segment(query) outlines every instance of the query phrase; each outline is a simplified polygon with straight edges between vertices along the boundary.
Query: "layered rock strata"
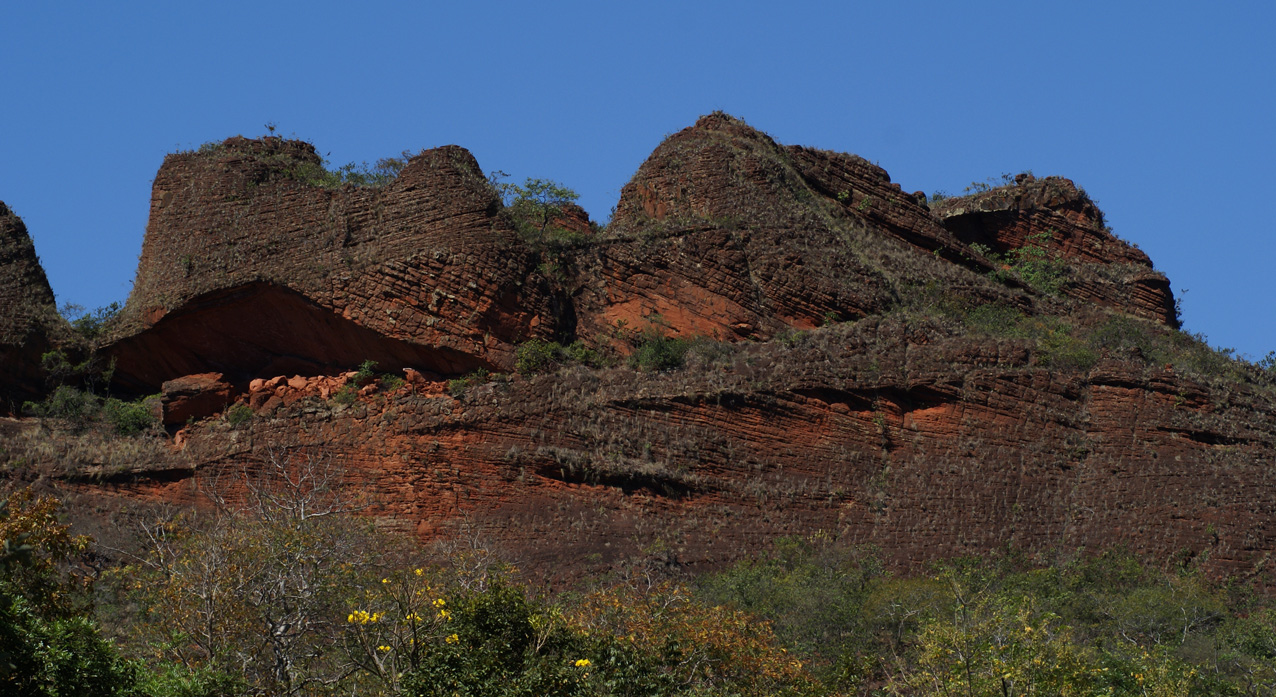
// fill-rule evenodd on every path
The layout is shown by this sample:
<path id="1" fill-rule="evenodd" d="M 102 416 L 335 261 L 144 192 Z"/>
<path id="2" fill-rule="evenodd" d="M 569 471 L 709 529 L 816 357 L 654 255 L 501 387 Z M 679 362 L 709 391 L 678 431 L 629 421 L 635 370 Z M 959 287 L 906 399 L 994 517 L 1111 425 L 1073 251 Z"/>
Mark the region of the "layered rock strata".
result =
<path id="1" fill-rule="evenodd" d="M 467 150 L 453 146 L 426 151 L 410 159 L 395 180 L 381 187 L 329 186 L 315 180 L 324 170 L 311 145 L 277 138 L 232 138 L 217 146 L 167 157 L 154 182 L 149 223 L 135 284 L 122 325 L 108 351 L 117 360 L 117 378 L 125 388 L 154 391 L 164 380 L 214 369 L 236 384 L 290 370 L 319 374 L 348 368 L 370 358 L 392 371 L 410 365 L 447 375 L 510 364 L 515 344 L 540 335 L 553 321 L 551 303 L 537 281 L 531 258 L 501 211 L 500 200 Z"/>
<path id="2" fill-rule="evenodd" d="M 45 387 L 45 378 L 41 366 L 41 356 L 53 348 L 55 342 L 69 338 L 65 321 L 58 315 L 54 296 L 23 221 L 0 201 L 0 367 L 0 414 L 15 414 L 24 401 L 39 398 Z"/>

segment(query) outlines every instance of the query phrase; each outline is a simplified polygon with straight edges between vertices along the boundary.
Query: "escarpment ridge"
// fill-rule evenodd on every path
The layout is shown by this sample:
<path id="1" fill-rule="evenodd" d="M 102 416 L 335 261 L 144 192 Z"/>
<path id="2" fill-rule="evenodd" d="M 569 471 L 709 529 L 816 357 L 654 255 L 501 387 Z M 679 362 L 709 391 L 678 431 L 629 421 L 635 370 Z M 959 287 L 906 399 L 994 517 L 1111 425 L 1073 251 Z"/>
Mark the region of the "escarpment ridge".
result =
<path id="1" fill-rule="evenodd" d="M 284 450 L 339 461 L 346 486 L 366 494 L 380 523 L 433 538 L 475 528 L 538 573 L 565 579 L 613 567 L 658 545 L 668 564 L 710 569 L 746 555 L 777 536 L 830 531 L 851 542 L 875 545 L 901 569 L 932 559 L 1012 547 L 1039 554 L 1069 555 L 1119 544 L 1161 560 L 1175 554 L 1206 558 L 1214 570 L 1260 575 L 1276 543 L 1276 491 L 1269 466 L 1276 452 L 1276 391 L 1263 370 L 1221 356 L 1178 329 L 1169 282 L 1139 250 L 1114 236 L 1094 203 L 1067 178 L 1022 176 L 1013 184 L 939 202 L 905 190 L 881 168 L 853 155 L 782 144 L 720 112 L 666 138 L 624 186 L 612 221 L 598 230 L 578 208 L 559 209 L 552 236 L 518 218 L 467 151 L 452 145 L 411 156 L 395 178 L 375 188 L 336 184 L 312 176 L 322 165 L 311 145 L 277 138 L 238 139 L 167 157 L 155 180 L 149 224 L 132 296 L 97 350 L 115 361 L 115 389 L 138 394 L 161 392 L 170 441 L 144 456 L 59 462 L 66 485 L 118 497 L 196 503 L 200 478 L 254 466 Z"/>

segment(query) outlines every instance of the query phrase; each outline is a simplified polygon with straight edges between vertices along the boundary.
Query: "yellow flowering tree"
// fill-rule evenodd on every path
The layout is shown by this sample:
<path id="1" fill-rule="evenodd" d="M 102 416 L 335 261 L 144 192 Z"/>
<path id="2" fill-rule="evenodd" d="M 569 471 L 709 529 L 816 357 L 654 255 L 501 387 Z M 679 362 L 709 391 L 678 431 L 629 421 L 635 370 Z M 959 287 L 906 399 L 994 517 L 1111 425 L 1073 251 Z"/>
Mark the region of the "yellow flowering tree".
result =
<path id="1" fill-rule="evenodd" d="M 451 628 L 452 612 L 449 608 L 445 589 L 431 582 L 432 573 L 421 567 L 394 571 L 366 584 L 355 597 L 355 605 L 345 617 L 344 647 L 351 665 L 371 677 L 392 693 L 399 693 L 401 677 L 407 672 L 417 670 L 433 645 L 456 643 L 456 635 Z"/>

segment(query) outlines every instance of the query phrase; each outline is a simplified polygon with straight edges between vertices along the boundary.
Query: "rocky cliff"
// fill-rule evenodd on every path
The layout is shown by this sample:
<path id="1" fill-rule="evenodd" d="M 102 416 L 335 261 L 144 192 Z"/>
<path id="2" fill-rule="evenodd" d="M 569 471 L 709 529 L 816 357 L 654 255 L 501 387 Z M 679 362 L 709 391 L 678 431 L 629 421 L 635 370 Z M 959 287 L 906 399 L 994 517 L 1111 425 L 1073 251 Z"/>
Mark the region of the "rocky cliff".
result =
<path id="1" fill-rule="evenodd" d="M 306 177 L 319 160 L 306 143 L 238 139 L 167 159 L 156 178 L 146 242 L 127 313 L 100 350 L 116 358 L 118 390 L 164 391 L 173 440 L 165 450 L 95 465 L 93 492 L 194 503 L 198 480 L 290 454 L 333 461 L 382 523 L 430 537 L 477 529 L 533 569 L 560 578 L 605 569 L 644 553 L 693 568 L 710 568 L 746 555 L 776 536 L 826 531 L 879 549 L 904 569 L 932 558 L 1014 547 L 1047 556 L 1122 545 L 1157 558 L 1206 555 L 1213 569 L 1260 574 L 1276 543 L 1274 387 L 1270 374 L 1220 355 L 1177 329 L 1169 283 L 1141 252 L 1113 236 L 1090 199 L 1067 179 L 1023 177 L 1013 185 L 931 204 L 921 192 L 907 193 L 880 168 L 853 155 L 781 145 L 733 117 L 714 113 L 663 142 L 624 188 L 612 222 L 595 234 L 580 211 L 566 211 L 571 242 L 549 244 L 521 229 L 468 152 L 453 146 L 421 153 L 384 187 L 320 186 Z M 603 360 L 520 364 L 518 349 L 532 339 L 584 346 Z M 625 358 L 651 341 L 676 343 L 682 367 L 655 372 Z M 368 358 L 405 381 L 350 372 Z"/>
<path id="2" fill-rule="evenodd" d="M 45 388 L 45 377 L 41 368 L 41 356 L 52 348 L 55 342 L 68 339 L 65 321 L 57 314 L 54 296 L 34 249 L 34 245 L 21 219 L 0 201 L 0 365 L 5 366 L 0 373 L 0 414 L 15 414 L 23 401 L 38 398 Z"/>

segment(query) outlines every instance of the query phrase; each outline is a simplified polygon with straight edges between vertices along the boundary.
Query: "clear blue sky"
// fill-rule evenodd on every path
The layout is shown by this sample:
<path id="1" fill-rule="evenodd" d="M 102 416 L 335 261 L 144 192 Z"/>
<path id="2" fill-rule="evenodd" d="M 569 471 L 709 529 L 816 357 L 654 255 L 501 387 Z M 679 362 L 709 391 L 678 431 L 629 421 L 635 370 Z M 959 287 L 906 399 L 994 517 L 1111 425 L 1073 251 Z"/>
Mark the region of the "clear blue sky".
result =
<path id="1" fill-rule="evenodd" d="M 144 235 L 152 178 L 166 153 L 237 134 L 261 136 L 267 123 L 312 142 L 337 165 L 455 142 L 472 150 L 485 170 L 551 178 L 573 187 L 595 219 L 606 219 L 622 185 L 662 138 L 717 108 L 739 116 L 782 142 L 853 152 L 880 163 L 907 190 L 960 192 L 970 181 L 1026 169 L 1071 177 L 1098 201 L 1118 235 L 1144 248 L 1183 298 L 1186 328 L 1256 358 L 1276 348 L 1276 290 L 1269 270 L 1276 257 L 1276 39 L 1276 2 L 1185 3 L 1083 2 L 720 2 L 311 2 L 9 2 L 0 11 L 0 197 L 25 219 L 59 301 L 95 307 L 126 298 Z"/>

